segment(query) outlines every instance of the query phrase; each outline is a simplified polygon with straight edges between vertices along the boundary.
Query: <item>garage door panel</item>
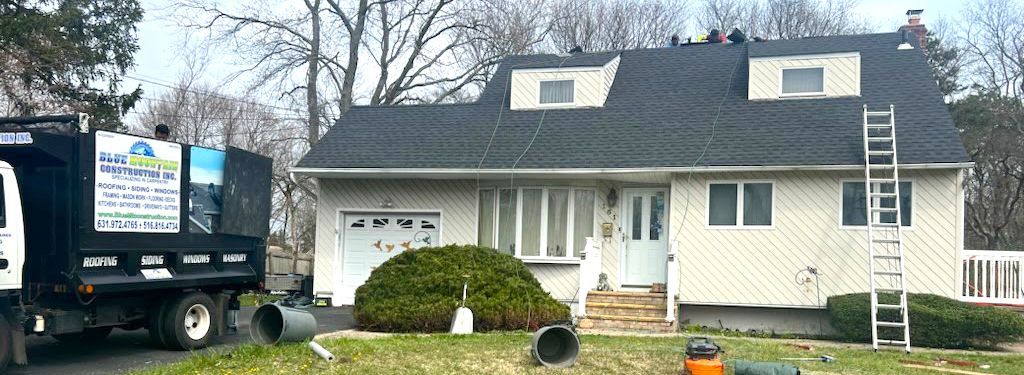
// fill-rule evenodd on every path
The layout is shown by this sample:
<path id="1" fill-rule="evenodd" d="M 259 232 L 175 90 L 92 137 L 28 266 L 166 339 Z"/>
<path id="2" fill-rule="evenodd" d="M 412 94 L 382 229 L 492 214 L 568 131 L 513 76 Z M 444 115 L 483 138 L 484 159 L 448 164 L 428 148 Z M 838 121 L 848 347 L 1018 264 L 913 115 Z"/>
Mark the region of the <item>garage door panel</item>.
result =
<path id="1" fill-rule="evenodd" d="M 374 268 L 401 252 L 427 246 L 437 245 L 439 241 L 440 215 L 432 214 L 387 213 L 385 214 L 346 214 L 342 244 L 343 248 L 342 283 L 339 294 L 342 304 L 353 304 L 355 289 L 364 283 Z"/>

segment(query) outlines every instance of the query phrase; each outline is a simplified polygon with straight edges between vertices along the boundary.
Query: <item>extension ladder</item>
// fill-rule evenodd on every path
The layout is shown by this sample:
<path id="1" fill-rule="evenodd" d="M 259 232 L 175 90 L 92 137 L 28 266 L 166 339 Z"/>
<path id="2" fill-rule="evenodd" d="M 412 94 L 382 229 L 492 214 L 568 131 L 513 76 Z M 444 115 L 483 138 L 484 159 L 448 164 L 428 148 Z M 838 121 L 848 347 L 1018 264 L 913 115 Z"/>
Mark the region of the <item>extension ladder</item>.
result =
<path id="1" fill-rule="evenodd" d="M 870 304 L 872 339 L 873 350 L 877 351 L 880 345 L 904 346 L 906 352 L 910 352 L 910 331 L 903 249 L 901 199 L 897 158 L 894 110 L 892 104 L 887 111 L 869 111 L 865 104 L 863 110 L 863 130 L 865 165 L 865 199 L 869 254 Z M 880 319 L 879 311 L 898 311 L 897 315 L 886 313 L 887 320 Z M 886 333 L 886 338 L 880 338 L 880 330 Z M 885 303 L 880 303 L 880 297 L 885 298 Z M 900 331 L 902 335 L 893 335 Z"/>

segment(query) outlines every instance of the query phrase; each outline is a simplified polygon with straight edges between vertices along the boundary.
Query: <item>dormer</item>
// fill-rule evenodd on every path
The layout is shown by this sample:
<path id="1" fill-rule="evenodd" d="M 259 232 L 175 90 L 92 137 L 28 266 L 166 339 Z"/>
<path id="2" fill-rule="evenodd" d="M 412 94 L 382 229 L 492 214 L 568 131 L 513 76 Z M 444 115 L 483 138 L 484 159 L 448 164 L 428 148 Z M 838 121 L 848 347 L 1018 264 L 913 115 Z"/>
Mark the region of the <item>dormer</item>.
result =
<path id="1" fill-rule="evenodd" d="M 755 100 L 802 99 L 853 96 L 860 96 L 861 78 L 861 61 L 859 51 L 821 54 L 778 56 L 761 56 L 749 58 L 749 72 L 748 99 Z"/>
<path id="2" fill-rule="evenodd" d="M 620 59 L 618 53 L 601 53 L 597 54 L 576 55 L 556 58 L 549 62 L 519 66 L 512 68 L 511 81 L 510 110 L 518 110 L 568 109 L 576 108 L 603 107 L 617 71 Z"/>

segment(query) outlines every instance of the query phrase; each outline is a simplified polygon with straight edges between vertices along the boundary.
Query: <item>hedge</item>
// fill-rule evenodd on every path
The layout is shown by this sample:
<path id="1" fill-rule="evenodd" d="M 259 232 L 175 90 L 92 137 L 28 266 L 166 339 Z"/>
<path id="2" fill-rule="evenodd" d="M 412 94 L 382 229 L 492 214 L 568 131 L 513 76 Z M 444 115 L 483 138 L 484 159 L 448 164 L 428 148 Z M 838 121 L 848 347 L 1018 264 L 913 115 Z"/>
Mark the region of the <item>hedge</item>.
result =
<path id="1" fill-rule="evenodd" d="M 975 305 L 940 296 L 928 294 L 910 294 L 908 298 L 911 327 L 911 341 L 914 346 L 941 348 L 949 348 L 992 347 L 998 344 L 1018 341 L 1024 338 L 1024 317 L 1015 312 L 999 308 Z M 829 297 L 828 302 L 828 310 L 831 316 L 831 323 L 845 339 L 852 341 L 867 342 L 871 341 L 869 293 L 858 293 Z M 898 328 L 884 328 L 879 328 L 879 337 L 883 339 L 895 339 L 902 340 L 902 330 Z M 886 310 L 879 311 L 879 321 L 900 321 L 899 310 Z M 894 295 L 880 295 L 880 303 L 898 304 L 898 297 Z"/>
<path id="2" fill-rule="evenodd" d="M 569 307 L 551 297 L 522 262 L 516 258 L 482 246 L 452 246 L 425 248 L 404 252 L 388 260 L 374 270 L 364 285 L 356 289 L 354 315 L 362 329 L 391 332 L 443 332 L 449 330 L 454 310 L 461 305 L 464 275 L 468 275 L 469 289 L 466 306 L 472 310 L 474 317 L 474 329 L 478 331 L 533 329 L 556 321 L 569 319 Z"/>

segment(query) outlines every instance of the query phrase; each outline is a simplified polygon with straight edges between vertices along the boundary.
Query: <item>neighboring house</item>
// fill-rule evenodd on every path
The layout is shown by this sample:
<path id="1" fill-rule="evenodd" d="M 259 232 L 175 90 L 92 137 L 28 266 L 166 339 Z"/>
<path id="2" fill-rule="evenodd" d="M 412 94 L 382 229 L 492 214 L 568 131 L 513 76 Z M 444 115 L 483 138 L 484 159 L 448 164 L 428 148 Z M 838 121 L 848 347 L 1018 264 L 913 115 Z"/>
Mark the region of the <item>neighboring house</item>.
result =
<path id="1" fill-rule="evenodd" d="M 521 258 L 553 297 L 571 304 L 580 298 L 581 269 L 594 260 L 615 291 L 648 290 L 654 283 L 669 283 L 682 321 L 717 326 L 818 332 L 822 307 L 829 295 L 868 291 L 868 257 L 864 192 L 863 105 L 880 110 L 895 106 L 909 290 L 957 298 L 963 230 L 963 170 L 971 164 L 915 37 L 911 49 L 897 49 L 905 39 L 900 32 L 577 54 L 507 57 L 477 101 L 469 104 L 353 107 L 292 170 L 319 179 L 314 291 L 338 304 L 352 304 L 354 292 L 375 266 L 401 250 L 425 245 L 481 244 Z"/>
<path id="2" fill-rule="evenodd" d="M 219 226 L 219 219 L 221 214 L 222 196 L 222 191 L 223 187 L 220 185 L 196 183 L 192 182 L 189 186 L 189 209 L 190 231 L 194 233 L 213 233 Z"/>

